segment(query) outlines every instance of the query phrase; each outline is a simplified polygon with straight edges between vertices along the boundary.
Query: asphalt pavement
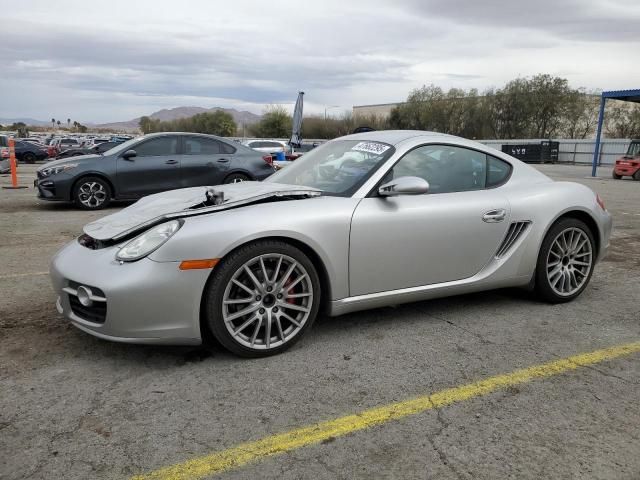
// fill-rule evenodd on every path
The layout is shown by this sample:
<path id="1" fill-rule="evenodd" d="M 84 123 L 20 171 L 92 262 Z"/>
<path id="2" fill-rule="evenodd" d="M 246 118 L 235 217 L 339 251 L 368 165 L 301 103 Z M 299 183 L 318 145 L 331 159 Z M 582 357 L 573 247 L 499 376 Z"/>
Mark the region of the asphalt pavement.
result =
<path id="1" fill-rule="evenodd" d="M 20 182 L 30 188 L 0 192 L 0 479 L 120 479 L 142 474 L 143 478 L 213 478 L 212 459 L 224 463 L 214 478 L 317 479 L 353 478 L 452 479 L 636 479 L 640 477 L 640 354 L 632 350 L 616 356 L 593 356 L 594 362 L 582 365 L 571 359 L 547 375 L 499 385 L 494 390 L 479 391 L 478 382 L 494 385 L 498 378 L 515 379 L 518 371 L 578 355 L 640 342 L 640 182 L 610 179 L 610 168 L 601 168 L 599 178 L 590 178 L 590 166 L 540 165 L 539 169 L 557 180 L 579 181 L 598 192 L 615 218 L 610 255 L 597 266 L 590 285 L 580 298 L 569 304 L 551 306 L 520 290 L 501 290 L 356 313 L 335 318 L 319 318 L 307 336 L 283 355 L 257 360 L 240 359 L 220 350 L 123 345 L 100 341 L 76 329 L 57 314 L 47 273 L 49 260 L 58 248 L 76 237 L 85 223 L 122 208 L 120 204 L 100 212 L 83 212 L 66 205 L 37 201 L 33 187 L 34 166 L 21 167 Z M 284 445 L 282 435 L 327 422 L 340 422 L 347 417 L 346 427 L 310 442 L 310 431 L 293 435 L 301 442 Z M 413 399 L 423 399 L 423 409 L 404 416 L 392 416 Z M 247 448 L 254 443 L 275 445 L 277 452 L 261 455 Z M 444 392 L 456 392 L 450 404 L 428 404 Z M 388 413 L 376 423 L 363 425 L 376 407 Z M 9 176 L 2 175 L 0 185 L 9 185 Z M 174 468 L 152 477 L 164 467 Z"/>

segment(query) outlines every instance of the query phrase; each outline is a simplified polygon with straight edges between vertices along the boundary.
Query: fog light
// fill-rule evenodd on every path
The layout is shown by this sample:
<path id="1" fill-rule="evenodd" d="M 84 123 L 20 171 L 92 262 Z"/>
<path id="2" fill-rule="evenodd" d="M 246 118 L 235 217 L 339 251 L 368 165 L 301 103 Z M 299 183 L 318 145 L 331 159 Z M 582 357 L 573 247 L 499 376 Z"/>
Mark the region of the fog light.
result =
<path id="1" fill-rule="evenodd" d="M 91 298 L 92 294 L 91 290 L 87 287 L 83 286 L 79 286 L 77 289 L 77 297 L 81 305 L 88 307 L 92 306 L 93 302 Z"/>

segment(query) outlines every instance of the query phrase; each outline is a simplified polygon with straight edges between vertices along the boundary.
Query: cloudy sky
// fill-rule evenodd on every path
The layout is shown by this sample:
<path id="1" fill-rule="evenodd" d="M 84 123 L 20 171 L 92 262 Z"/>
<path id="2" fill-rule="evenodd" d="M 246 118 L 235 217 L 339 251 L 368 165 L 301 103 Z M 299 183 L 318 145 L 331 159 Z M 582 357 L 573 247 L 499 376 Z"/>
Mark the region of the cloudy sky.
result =
<path id="1" fill-rule="evenodd" d="M 612 89 L 640 88 L 640 1 L 636 0 L 352 0 L 290 1 L 138 0 L 98 2 L 56 0 L 36 1 L 23 0 L 11 8 L 4 8 L 0 46 L 0 117 L 71 118 L 85 123 L 127 120 L 163 108 L 180 106 L 231 107 L 260 113 L 267 104 L 277 103 L 292 106 L 298 90 L 305 90 L 305 112 L 338 114 L 354 105 L 393 102 L 405 99 L 410 89 L 426 84 L 463 88 L 500 86 L 514 77 L 545 73 L 566 77 L 576 87 Z"/>

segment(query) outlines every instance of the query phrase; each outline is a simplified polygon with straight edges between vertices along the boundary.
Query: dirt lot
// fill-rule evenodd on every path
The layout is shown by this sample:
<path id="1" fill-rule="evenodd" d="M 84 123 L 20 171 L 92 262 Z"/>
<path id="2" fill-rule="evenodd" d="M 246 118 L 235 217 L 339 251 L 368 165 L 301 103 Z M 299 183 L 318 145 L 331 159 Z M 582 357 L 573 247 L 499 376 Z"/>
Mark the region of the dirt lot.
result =
<path id="1" fill-rule="evenodd" d="M 432 301 L 318 320 L 311 333 L 286 354 L 261 360 L 241 360 L 223 352 L 189 348 L 161 348 L 114 344 L 97 340 L 73 328 L 57 314 L 47 273 L 49 260 L 57 249 L 78 235 L 83 225 L 122 206 L 94 214 L 36 200 L 34 189 L 0 191 L 0 479 L 126 478 L 298 427 L 398 401 L 583 352 L 640 340 L 640 182 L 610 180 L 608 169 L 602 169 L 603 178 L 588 179 L 589 167 L 547 165 L 538 167 L 554 178 L 582 182 L 598 192 L 615 218 L 610 255 L 597 267 L 589 289 L 574 303 L 555 306 L 540 303 L 524 292 L 506 290 Z M 431 478 L 443 479 L 546 478 L 640 479 L 640 354 L 634 354 L 515 387 L 263 459 L 224 473 L 222 478 Z M 34 166 L 21 169 L 22 184 L 32 185 Z M 9 177 L 0 176 L 1 185 L 9 185 Z"/>

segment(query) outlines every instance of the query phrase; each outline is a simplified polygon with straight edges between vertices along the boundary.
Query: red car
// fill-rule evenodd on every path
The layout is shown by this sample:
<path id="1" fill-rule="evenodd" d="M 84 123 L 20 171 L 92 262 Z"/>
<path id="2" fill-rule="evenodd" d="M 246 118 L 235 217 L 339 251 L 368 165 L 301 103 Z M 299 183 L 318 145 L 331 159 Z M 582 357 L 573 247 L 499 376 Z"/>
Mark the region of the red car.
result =
<path id="1" fill-rule="evenodd" d="M 632 140 L 626 154 L 615 162 L 614 170 L 612 175 L 614 179 L 619 179 L 625 176 L 632 176 L 634 180 L 640 181 L 640 140 Z"/>

